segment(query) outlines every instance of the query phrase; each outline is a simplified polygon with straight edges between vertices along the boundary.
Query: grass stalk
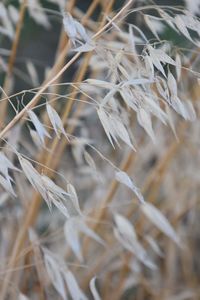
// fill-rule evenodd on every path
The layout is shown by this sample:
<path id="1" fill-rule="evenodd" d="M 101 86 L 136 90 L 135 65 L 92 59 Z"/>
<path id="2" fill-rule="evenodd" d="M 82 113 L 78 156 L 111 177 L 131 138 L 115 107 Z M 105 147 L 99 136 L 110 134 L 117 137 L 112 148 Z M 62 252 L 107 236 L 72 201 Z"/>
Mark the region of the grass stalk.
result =
<path id="1" fill-rule="evenodd" d="M 8 68 L 7 72 L 5 76 L 4 83 L 2 89 L 6 95 L 9 95 L 10 91 L 10 83 L 15 62 L 20 38 L 21 32 L 23 25 L 24 18 L 26 9 L 27 1 L 28 0 L 23 0 L 20 7 L 19 15 L 19 19 L 17 23 L 16 28 L 14 39 L 12 45 L 11 52 L 8 63 Z M 8 100 L 6 101 L 0 102 L 0 128 L 4 128 L 4 124 L 7 113 Z"/>

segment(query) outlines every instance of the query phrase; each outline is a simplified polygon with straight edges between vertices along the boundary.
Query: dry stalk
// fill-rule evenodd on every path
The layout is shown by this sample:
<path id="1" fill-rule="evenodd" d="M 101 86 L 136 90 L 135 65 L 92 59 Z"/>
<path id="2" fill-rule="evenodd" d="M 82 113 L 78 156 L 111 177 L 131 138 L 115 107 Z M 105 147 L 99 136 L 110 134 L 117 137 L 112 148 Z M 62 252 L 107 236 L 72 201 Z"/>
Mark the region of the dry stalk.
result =
<path id="1" fill-rule="evenodd" d="M 20 36 L 23 25 L 24 18 L 26 9 L 27 0 L 23 0 L 23 2 L 21 4 L 19 15 L 19 19 L 17 23 L 16 28 L 14 39 L 12 45 L 11 52 L 8 63 L 8 68 L 4 82 L 2 89 L 6 95 L 9 95 L 10 89 L 10 81 L 12 76 L 12 72 L 14 67 L 14 64 L 16 59 L 17 49 L 19 44 Z M 0 128 L 3 128 L 7 112 L 8 99 L 5 101 L 0 102 Z"/>

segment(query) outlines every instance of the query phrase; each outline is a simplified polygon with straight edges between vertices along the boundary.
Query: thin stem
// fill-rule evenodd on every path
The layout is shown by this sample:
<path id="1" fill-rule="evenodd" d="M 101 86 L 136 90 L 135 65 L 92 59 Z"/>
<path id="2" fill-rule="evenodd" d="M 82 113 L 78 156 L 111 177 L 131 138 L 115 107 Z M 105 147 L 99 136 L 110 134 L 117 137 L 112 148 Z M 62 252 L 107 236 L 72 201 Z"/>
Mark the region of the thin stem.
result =
<path id="1" fill-rule="evenodd" d="M 16 58 L 17 51 L 19 43 L 20 36 L 23 25 L 24 18 L 26 9 L 27 0 L 23 0 L 23 1 L 20 8 L 19 19 L 16 28 L 14 40 L 13 40 L 11 52 L 8 63 L 8 68 L 3 86 L 3 88 L 2 88 L 7 95 L 9 95 L 11 77 L 14 65 Z M 2 101 L 4 102 L 0 102 L 0 126 L 1 128 L 4 126 L 4 122 L 6 117 L 8 102 L 9 101 Z"/>

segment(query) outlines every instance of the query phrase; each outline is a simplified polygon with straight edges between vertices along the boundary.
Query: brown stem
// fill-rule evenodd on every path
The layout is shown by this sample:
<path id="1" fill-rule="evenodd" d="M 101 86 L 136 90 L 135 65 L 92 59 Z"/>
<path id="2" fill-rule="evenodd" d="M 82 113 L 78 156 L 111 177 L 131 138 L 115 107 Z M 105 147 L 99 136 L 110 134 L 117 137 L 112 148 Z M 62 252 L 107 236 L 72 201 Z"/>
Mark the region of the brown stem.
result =
<path id="1" fill-rule="evenodd" d="M 25 14 L 26 8 L 27 0 L 23 0 L 23 1 L 20 8 L 19 19 L 16 26 L 15 36 L 13 41 L 12 46 L 11 52 L 8 63 L 8 68 L 7 73 L 5 77 L 5 79 L 2 90 L 3 90 L 6 95 L 9 95 L 9 90 L 11 78 L 12 73 L 16 57 L 20 36 L 23 25 L 23 22 Z M 4 123 L 6 116 L 8 103 L 8 99 L 5 101 L 0 102 L 0 125 L 1 129 L 4 125 Z"/>

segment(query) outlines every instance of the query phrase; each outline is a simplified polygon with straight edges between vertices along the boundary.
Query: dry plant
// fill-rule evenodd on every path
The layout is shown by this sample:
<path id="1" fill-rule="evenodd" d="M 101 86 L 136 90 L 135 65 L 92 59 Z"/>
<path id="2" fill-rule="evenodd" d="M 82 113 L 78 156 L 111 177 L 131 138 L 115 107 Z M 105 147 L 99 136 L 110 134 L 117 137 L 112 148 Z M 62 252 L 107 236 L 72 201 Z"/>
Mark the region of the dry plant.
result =
<path id="1" fill-rule="evenodd" d="M 43 3 L 38 0 L 4 1 L 0 2 L 0 72 L 1 88 L 0 111 L 1 140 L 0 163 L 0 254 L 1 262 L 0 299 L 71 299 L 75 300 L 96 299 L 175 300 L 200 299 L 199 229 L 199 168 L 200 158 L 199 147 L 200 125 L 198 116 L 199 106 L 200 79 L 199 74 L 200 21 L 197 16 L 199 1 L 189 0 L 179 6 L 161 5 L 141 0 L 117 1 L 94 0 L 89 3 L 72 0 L 49 0 Z M 61 24 L 55 53 L 51 66 L 39 67 L 32 57 L 20 57 L 20 46 L 27 46 L 23 32 L 29 19 L 40 31 L 45 33 L 45 42 L 52 39 L 55 23 Z M 26 83 L 27 88 L 18 90 L 20 79 Z M 86 11 L 81 9 L 83 4 L 88 6 Z M 40 48 L 34 55 L 39 57 Z M 38 39 L 34 33 L 32 39 Z"/>

